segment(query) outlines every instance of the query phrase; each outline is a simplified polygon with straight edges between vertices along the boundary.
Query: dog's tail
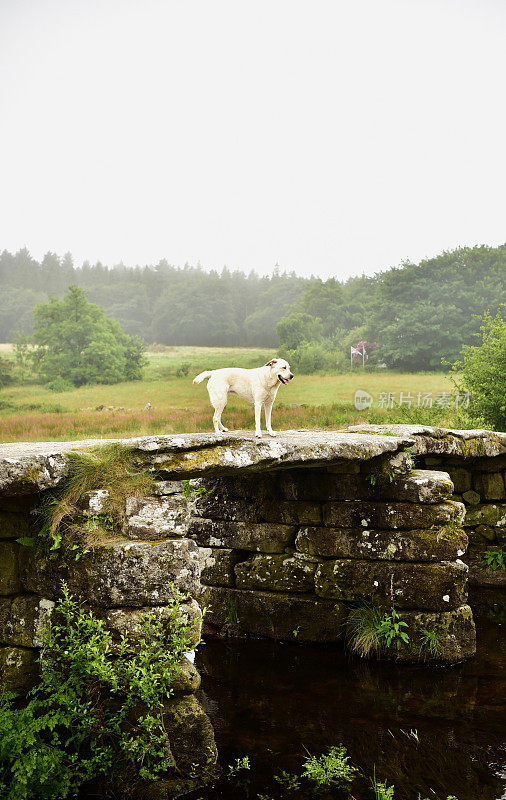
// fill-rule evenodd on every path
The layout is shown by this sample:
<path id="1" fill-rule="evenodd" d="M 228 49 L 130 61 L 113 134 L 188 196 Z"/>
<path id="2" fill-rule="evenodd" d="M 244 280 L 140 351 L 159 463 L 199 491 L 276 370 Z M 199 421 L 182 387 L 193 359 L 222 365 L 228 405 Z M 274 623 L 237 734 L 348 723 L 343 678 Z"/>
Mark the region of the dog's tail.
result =
<path id="1" fill-rule="evenodd" d="M 212 371 L 206 370 L 196 376 L 193 380 L 193 384 L 199 384 L 204 380 L 212 375 Z"/>

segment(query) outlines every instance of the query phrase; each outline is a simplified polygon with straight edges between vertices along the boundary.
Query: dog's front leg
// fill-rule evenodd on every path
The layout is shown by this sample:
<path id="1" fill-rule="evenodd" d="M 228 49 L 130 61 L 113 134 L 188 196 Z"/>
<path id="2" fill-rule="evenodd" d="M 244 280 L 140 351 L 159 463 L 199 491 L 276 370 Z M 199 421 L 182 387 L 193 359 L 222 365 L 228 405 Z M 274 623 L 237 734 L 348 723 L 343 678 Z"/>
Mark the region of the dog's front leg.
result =
<path id="1" fill-rule="evenodd" d="M 259 401 L 255 401 L 254 407 L 255 409 L 255 436 L 259 438 L 263 437 L 262 436 L 261 427 L 261 415 L 262 403 Z"/>
<path id="2" fill-rule="evenodd" d="M 273 402 L 265 402 L 265 409 L 266 429 L 268 434 L 272 437 L 276 437 L 276 432 L 272 430 L 271 421 L 271 413 L 274 400 Z"/>

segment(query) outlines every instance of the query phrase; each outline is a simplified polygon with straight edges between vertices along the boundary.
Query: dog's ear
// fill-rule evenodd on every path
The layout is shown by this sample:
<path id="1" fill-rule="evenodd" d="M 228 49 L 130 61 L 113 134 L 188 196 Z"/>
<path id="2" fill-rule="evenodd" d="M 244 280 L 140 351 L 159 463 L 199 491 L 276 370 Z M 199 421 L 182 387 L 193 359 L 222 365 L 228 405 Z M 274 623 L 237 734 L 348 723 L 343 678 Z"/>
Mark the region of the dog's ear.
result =
<path id="1" fill-rule="evenodd" d="M 276 364 L 278 360 L 279 359 L 272 359 L 272 360 L 268 362 L 263 366 L 270 367 Z"/>

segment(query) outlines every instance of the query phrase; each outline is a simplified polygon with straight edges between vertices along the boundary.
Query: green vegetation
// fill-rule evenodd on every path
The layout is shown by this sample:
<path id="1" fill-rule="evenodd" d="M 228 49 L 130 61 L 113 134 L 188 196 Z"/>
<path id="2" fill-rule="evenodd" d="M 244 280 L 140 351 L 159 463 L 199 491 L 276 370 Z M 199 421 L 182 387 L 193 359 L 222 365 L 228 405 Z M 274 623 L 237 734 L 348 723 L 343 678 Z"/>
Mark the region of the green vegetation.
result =
<path id="1" fill-rule="evenodd" d="M 344 789 L 347 789 L 351 783 L 357 771 L 349 762 L 349 758 L 346 753 L 346 749 L 343 745 L 331 747 L 327 754 L 323 754 L 319 757 L 310 754 L 303 762 L 304 769 L 302 776 L 319 787 L 328 787 L 333 786 Z"/>
<path id="2" fill-rule="evenodd" d="M 399 651 L 403 645 L 409 643 L 409 636 L 406 631 L 407 623 L 403 622 L 392 603 L 390 613 L 384 612 L 374 605 L 364 605 L 352 610 L 348 618 L 348 643 L 352 651 L 365 658 L 380 653 L 382 646 L 386 648 L 394 647 Z"/>
<path id="3" fill-rule="evenodd" d="M 231 777 L 237 775 L 237 773 L 241 771 L 250 770 L 251 767 L 248 755 L 240 758 L 236 758 L 234 763 L 228 766 L 228 776 Z"/>
<path id="4" fill-rule="evenodd" d="M 106 318 L 100 307 L 87 301 L 85 291 L 75 286 L 70 286 L 61 300 L 51 296 L 49 302 L 36 305 L 34 312 L 33 342 L 36 348 L 25 354 L 26 342 L 24 338 L 17 344 L 18 363 L 25 364 L 29 357 L 35 370 L 54 392 L 67 391 L 72 385 L 79 386 L 89 383 L 113 384 L 126 380 L 140 380 L 145 362 L 143 354 L 144 345 L 138 337 L 132 337 L 124 333 L 116 320 Z"/>
<path id="5" fill-rule="evenodd" d="M 375 772 L 371 780 L 371 787 L 374 793 L 374 800 L 394 800 L 394 791 L 395 787 L 392 785 L 388 786 L 386 780 L 385 782 L 377 781 Z"/>
<path id="6" fill-rule="evenodd" d="M 420 632 L 421 644 L 420 650 L 428 652 L 432 658 L 438 658 L 442 652 L 442 636 L 440 632 L 436 630 L 431 630 L 423 628 Z"/>
<path id="7" fill-rule="evenodd" d="M 483 562 L 494 571 L 498 569 L 502 570 L 506 570 L 506 553 L 502 547 L 500 548 L 488 548 L 482 555 Z"/>
<path id="8" fill-rule="evenodd" d="M 483 323 L 480 328 L 482 341 L 480 345 L 463 345 L 462 360 L 455 363 L 454 370 L 460 374 L 455 383 L 461 391 L 470 391 L 473 413 L 483 419 L 484 423 L 498 430 L 506 430 L 506 398 L 504 376 L 506 376 L 506 323 L 499 308 L 495 317 L 488 313 L 483 316 Z"/>
<path id="9" fill-rule="evenodd" d="M 70 451 L 68 455 L 69 475 L 62 487 L 45 494 L 45 498 L 37 513 L 42 523 L 39 536 L 43 544 L 50 550 L 59 550 L 64 538 L 67 549 L 72 549 L 77 559 L 86 549 L 86 545 L 91 544 L 98 538 L 121 532 L 124 517 L 126 497 L 144 496 L 149 493 L 154 479 L 151 473 L 135 470 L 132 461 L 132 451 L 120 444 L 113 443 L 95 448 L 88 452 Z M 93 524 L 84 528 L 78 521 L 86 493 L 107 487 L 107 496 L 104 496 L 102 513 L 93 515 Z"/>
<path id="10" fill-rule="evenodd" d="M 185 598 L 176 593 L 170 608 L 170 624 L 163 623 L 155 613 L 145 615 L 142 641 L 133 643 L 126 634 L 116 643 L 103 622 L 77 604 L 63 585 L 63 598 L 57 606 L 61 623 L 50 625 L 45 637 L 41 683 L 32 691 L 28 704 L 19 707 L 13 695 L 3 695 L 0 702 L 0 796 L 6 800 L 59 800 L 75 794 L 82 786 L 94 780 L 116 786 L 116 797 L 128 797 L 139 778 L 151 781 L 167 772 L 173 765 L 163 719 L 163 703 L 172 693 L 172 685 L 180 670 L 181 659 L 194 640 L 193 624 L 186 621 L 179 609 Z"/>

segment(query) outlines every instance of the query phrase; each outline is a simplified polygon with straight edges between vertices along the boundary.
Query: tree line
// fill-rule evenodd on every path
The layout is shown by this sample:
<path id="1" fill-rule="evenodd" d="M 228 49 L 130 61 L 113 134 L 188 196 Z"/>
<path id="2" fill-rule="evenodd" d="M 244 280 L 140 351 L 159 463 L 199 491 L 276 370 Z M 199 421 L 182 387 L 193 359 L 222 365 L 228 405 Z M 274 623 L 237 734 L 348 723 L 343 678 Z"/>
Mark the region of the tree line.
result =
<path id="1" fill-rule="evenodd" d="M 371 343 L 371 360 L 404 370 L 433 370 L 441 367 L 441 360 L 455 361 L 464 345 L 473 345 L 480 326 L 480 317 L 487 311 L 494 315 L 506 299 L 506 244 L 495 248 L 483 245 L 452 250 L 416 264 L 408 262 L 370 277 L 363 276 L 341 281 L 334 279 L 304 278 L 277 270 L 267 277 L 224 269 L 220 272 L 189 266 L 178 268 L 164 261 L 143 267 L 106 266 L 99 262 L 76 267 L 69 252 L 62 257 L 50 252 L 38 263 L 25 248 L 14 254 L 4 250 L 0 255 L 0 341 L 11 341 L 16 331 L 32 334 L 35 306 L 53 294 L 60 298 L 70 284 L 87 290 L 89 300 L 101 306 L 108 317 L 117 320 L 126 333 L 150 343 L 173 345 L 247 346 L 279 347 L 302 371 L 346 367 L 351 349 L 359 340 Z"/>

